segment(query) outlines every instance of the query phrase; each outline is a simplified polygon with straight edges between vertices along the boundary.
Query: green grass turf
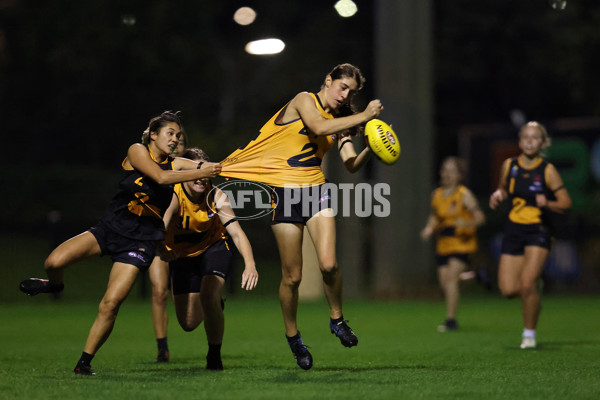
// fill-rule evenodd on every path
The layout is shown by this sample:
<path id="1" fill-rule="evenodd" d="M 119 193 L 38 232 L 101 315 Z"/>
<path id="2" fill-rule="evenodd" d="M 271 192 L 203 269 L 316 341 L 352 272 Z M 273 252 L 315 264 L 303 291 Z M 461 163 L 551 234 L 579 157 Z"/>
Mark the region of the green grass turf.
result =
<path id="1" fill-rule="evenodd" d="M 444 307 L 441 301 L 414 301 L 394 302 L 350 301 L 345 304 L 345 314 L 360 340 L 358 347 L 347 350 L 329 333 L 327 307 L 323 301 L 301 303 L 298 316 L 302 334 L 314 357 L 314 367 L 308 372 L 298 368 L 285 341 L 277 298 L 243 293 L 229 298 L 226 304 L 226 334 L 222 352 L 225 371 L 205 371 L 206 342 L 203 327 L 187 334 L 178 327 L 170 304 L 169 341 L 172 362 L 166 364 L 154 364 L 156 349 L 151 322 L 150 304 L 133 298 L 124 303 L 112 335 L 91 363 L 98 375 L 94 377 L 76 376 L 72 373 L 97 310 L 96 302 L 50 301 L 39 296 L 18 302 L 0 303 L 0 399 L 369 399 L 600 399 L 600 304 L 596 296 L 546 296 L 538 333 L 539 349 L 520 351 L 520 302 L 500 299 L 496 294 L 467 294 L 460 305 L 459 332 L 437 333 L 436 326 L 443 318 Z"/>

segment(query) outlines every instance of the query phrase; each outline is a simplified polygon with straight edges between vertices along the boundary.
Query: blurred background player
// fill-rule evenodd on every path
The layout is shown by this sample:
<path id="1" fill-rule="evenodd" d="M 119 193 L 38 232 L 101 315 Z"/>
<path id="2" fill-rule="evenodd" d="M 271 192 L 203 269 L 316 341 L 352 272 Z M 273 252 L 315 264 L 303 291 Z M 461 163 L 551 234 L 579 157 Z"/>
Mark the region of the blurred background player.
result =
<path id="1" fill-rule="evenodd" d="M 444 294 L 446 305 L 446 319 L 444 324 L 438 327 L 438 331 L 453 331 L 458 329 L 456 317 L 460 293 L 459 285 L 462 275 L 467 269 L 470 263 L 470 257 L 477 251 L 477 243 L 476 228 L 485 222 L 485 217 L 479 207 L 476 199 L 470 190 L 461 183 L 465 173 L 465 162 L 455 157 L 448 157 L 443 161 L 440 171 L 440 186 L 433 191 L 431 199 L 431 213 L 424 228 L 421 232 L 421 238 L 425 241 L 429 240 L 432 235 L 436 235 L 436 260 L 438 267 L 438 277 L 440 286 Z"/>
<path id="2" fill-rule="evenodd" d="M 162 217 L 171 202 L 174 183 L 217 175 L 221 170 L 221 164 L 205 163 L 170 156 L 177 145 L 183 129 L 178 113 L 166 111 L 151 119 L 148 127 L 142 135 L 142 142 L 131 145 L 122 164 L 125 175 L 119 185 L 119 190 L 109 204 L 98 225 L 64 242 L 51 252 L 44 264 L 48 279 L 30 278 L 20 282 L 21 291 L 32 296 L 42 293 L 55 293 L 63 290 L 63 272 L 66 267 L 78 261 L 98 255 L 110 255 L 113 261 L 106 292 L 100 303 L 97 317 L 91 328 L 82 354 L 74 370 L 76 374 L 95 375 L 91 368 L 91 360 L 109 336 L 113 328 L 120 306 L 127 296 L 140 270 L 147 269 L 155 256 L 156 247 L 164 238 L 165 231 Z"/>
<path id="3" fill-rule="evenodd" d="M 490 209 L 496 209 L 501 202 L 508 199 L 511 207 L 505 227 L 498 273 L 498 282 L 502 294 L 509 298 L 520 296 L 522 304 L 522 312 L 524 327 L 520 348 L 524 349 L 536 347 L 536 328 L 541 308 L 537 284 L 549 255 L 552 241 L 552 226 L 550 222 L 553 213 L 563 213 L 571 207 L 571 199 L 556 168 L 542 158 L 542 151 L 550 145 L 550 139 L 544 125 L 533 121 L 522 126 L 519 132 L 519 147 L 522 153 L 517 157 L 506 159 L 502 165 L 500 181 L 497 190 L 492 193 L 489 200 Z"/>
<path id="4" fill-rule="evenodd" d="M 338 337 L 344 346 L 350 347 L 358 345 L 358 339 L 345 320 L 342 311 L 342 278 L 336 256 L 336 232 L 330 194 L 324 187 L 326 181 L 321 166 L 323 155 L 336 144 L 343 163 L 348 171 L 354 172 L 363 166 L 371 154 L 368 146 L 357 155 L 351 137 L 359 132 L 358 126 L 378 116 L 383 108 L 379 100 L 372 100 L 362 112 L 355 113 L 352 106 L 354 95 L 363 87 L 364 79 L 359 69 L 351 64 L 339 64 L 327 75 L 318 93 L 300 92 L 281 109 L 262 127 L 258 136 L 245 147 L 234 152 L 224 162 L 223 176 L 256 181 L 271 185 L 279 201 L 275 206 L 272 229 L 276 238 L 282 265 L 282 278 L 279 289 L 279 297 L 284 321 L 286 338 L 298 365 L 304 369 L 311 369 L 313 362 L 312 356 L 304 344 L 297 326 L 298 290 L 302 277 L 302 245 L 305 225 L 316 249 L 318 263 L 322 274 L 325 295 L 330 309 L 329 330 Z M 299 203 L 285 205 L 285 199 L 300 199 Z"/>
<path id="5" fill-rule="evenodd" d="M 219 189 L 213 187 L 210 179 L 203 178 L 175 185 L 172 203 L 164 215 L 167 228 L 165 243 L 167 249 L 162 259 L 172 259 L 168 264 L 159 257 L 155 257 L 152 266 L 156 272 L 152 285 L 168 286 L 170 269 L 173 295 L 178 322 L 185 331 L 193 331 L 203 320 L 209 347 L 206 368 L 213 370 L 223 370 L 220 351 L 224 333 L 224 321 L 222 293 L 225 282 L 229 274 L 233 254 L 229 242 L 228 234 L 244 260 L 245 268 L 242 274 L 241 289 L 252 290 L 257 285 L 258 277 L 251 246 L 239 223 L 236 219 L 226 194 Z M 209 160 L 207 156 L 201 149 L 191 148 L 181 153 L 182 157 L 205 162 Z"/>

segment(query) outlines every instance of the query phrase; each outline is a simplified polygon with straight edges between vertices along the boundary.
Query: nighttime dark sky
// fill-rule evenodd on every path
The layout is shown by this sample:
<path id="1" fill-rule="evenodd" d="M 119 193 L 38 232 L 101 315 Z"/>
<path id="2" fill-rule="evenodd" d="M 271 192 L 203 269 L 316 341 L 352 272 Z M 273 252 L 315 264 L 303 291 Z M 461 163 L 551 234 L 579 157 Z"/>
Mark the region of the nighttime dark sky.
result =
<path id="1" fill-rule="evenodd" d="M 128 145 L 138 140 L 150 117 L 166 109 L 181 109 L 190 137 L 219 158 L 256 133 L 264 120 L 300 90 L 316 90 L 332 65 L 347 61 L 359 65 L 368 78 L 363 97 L 374 97 L 369 82 L 372 69 L 373 1 L 358 1 L 359 12 L 354 18 L 340 19 L 332 8 L 334 1 L 310 0 L 299 2 L 257 0 L 241 2 L 156 1 L 64 1 L 4 0 L 0 4 L 0 106 L 6 131 L 18 132 L 32 144 L 27 151 L 40 162 L 61 161 L 67 153 L 70 162 L 98 165 L 120 159 Z M 562 13 L 551 9 L 546 0 L 518 1 L 435 0 L 433 9 L 435 124 L 440 148 L 455 151 L 457 130 L 464 124 L 505 121 L 511 109 L 522 109 L 530 118 L 545 119 L 573 116 L 599 115 L 600 107 L 596 88 L 600 86 L 600 10 L 596 0 L 571 1 Z M 246 41 L 269 35 L 281 37 L 287 44 L 286 50 L 278 56 L 254 57 L 243 52 Z M 238 5 L 253 5 L 259 14 L 255 23 L 247 27 L 237 26 L 231 18 Z M 135 24 L 123 23 L 134 16 Z"/>

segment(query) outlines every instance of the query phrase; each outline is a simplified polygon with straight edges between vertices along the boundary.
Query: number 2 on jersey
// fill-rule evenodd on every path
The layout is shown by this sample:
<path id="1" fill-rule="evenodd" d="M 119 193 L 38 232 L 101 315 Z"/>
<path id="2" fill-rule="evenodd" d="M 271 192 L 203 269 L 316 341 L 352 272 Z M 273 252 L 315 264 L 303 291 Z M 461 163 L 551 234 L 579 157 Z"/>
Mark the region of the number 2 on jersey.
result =
<path id="1" fill-rule="evenodd" d="M 287 162 L 291 167 L 306 167 L 321 166 L 321 159 L 315 156 L 319 146 L 315 143 L 306 143 L 301 150 L 301 153 L 288 159 Z M 309 135 L 304 127 L 298 134 Z"/>

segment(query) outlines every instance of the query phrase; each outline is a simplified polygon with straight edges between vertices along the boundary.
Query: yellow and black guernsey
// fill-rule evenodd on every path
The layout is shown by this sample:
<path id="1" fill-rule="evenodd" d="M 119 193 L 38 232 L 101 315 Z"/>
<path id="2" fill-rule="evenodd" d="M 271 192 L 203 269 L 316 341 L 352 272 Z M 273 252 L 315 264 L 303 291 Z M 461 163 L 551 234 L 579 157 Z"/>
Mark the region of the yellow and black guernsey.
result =
<path id="1" fill-rule="evenodd" d="M 271 186 L 280 187 L 287 185 L 317 185 L 325 183 L 325 178 L 321 168 L 322 160 L 325 154 L 337 140 L 336 135 L 318 136 L 308 130 L 300 118 L 286 123 L 280 122 L 289 104 L 289 102 L 271 118 L 261 129 L 257 137 L 249 142 L 246 146 L 235 151 L 222 161 L 223 169 L 221 176 L 261 182 Z M 325 111 L 319 99 L 315 94 L 311 93 L 317 108 L 324 119 L 333 119 L 333 115 Z"/>
<path id="2" fill-rule="evenodd" d="M 162 218 L 172 199 L 173 185 L 161 185 L 132 168 L 127 168 L 125 159 L 121 167 L 125 170 L 125 175 L 119 184 L 119 190 L 110 202 L 101 219 L 101 223 L 120 235 L 133 239 L 142 240 L 163 240 L 165 235 L 165 228 Z M 164 170 L 173 170 L 173 160 L 170 156 L 163 162 L 157 162 L 150 152 L 154 161 Z"/>
<path id="3" fill-rule="evenodd" d="M 216 205 L 212 199 L 203 201 L 199 204 L 195 203 L 187 192 L 182 184 L 175 184 L 174 191 L 178 198 L 180 207 L 178 214 L 173 216 L 168 228 L 165 243 L 168 248 L 175 251 L 178 257 L 194 257 L 200 255 L 219 240 L 226 237 L 226 230 L 216 212 Z"/>
<path id="4" fill-rule="evenodd" d="M 536 194 L 543 194 L 550 200 L 556 200 L 555 196 L 553 192 L 547 185 L 547 171 L 550 164 L 541 158 L 531 167 L 525 168 L 520 161 L 519 157 L 512 157 L 503 173 L 507 183 L 506 189 L 511 205 L 511 209 L 508 216 L 509 220 L 515 223 L 528 225 L 535 224 L 544 223 L 546 218 L 543 210 L 536 206 Z"/>
<path id="5" fill-rule="evenodd" d="M 457 219 L 461 219 L 470 222 L 473 218 L 472 213 L 464 206 L 463 197 L 468 189 L 464 185 L 459 185 L 457 189 L 450 195 L 444 195 L 444 189 L 440 187 L 434 190 L 431 203 L 432 209 L 434 214 L 439 221 L 439 225 L 437 228 L 436 253 L 441 256 L 458 253 L 474 253 L 477 249 L 477 243 L 476 228 L 456 228 L 455 224 Z"/>

